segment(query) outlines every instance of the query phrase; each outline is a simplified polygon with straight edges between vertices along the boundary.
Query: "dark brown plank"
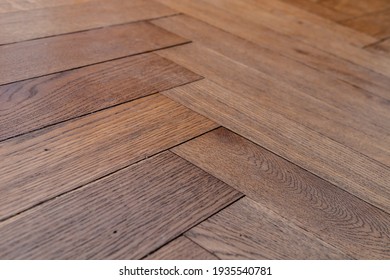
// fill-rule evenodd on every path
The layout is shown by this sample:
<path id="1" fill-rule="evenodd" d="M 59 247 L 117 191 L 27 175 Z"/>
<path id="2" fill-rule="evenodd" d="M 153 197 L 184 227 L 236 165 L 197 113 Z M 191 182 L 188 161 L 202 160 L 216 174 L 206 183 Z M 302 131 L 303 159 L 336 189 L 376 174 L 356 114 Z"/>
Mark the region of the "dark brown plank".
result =
<path id="1" fill-rule="evenodd" d="M 75 191 L 66 194 L 5 221 L 0 224 L 0 259 L 140 259 L 241 196 L 237 191 L 192 165 L 169 152 L 164 153 L 129 167 Z"/>
<path id="2" fill-rule="evenodd" d="M 185 234 L 188 237 L 222 259 L 345 259 L 350 258 L 346 254 L 320 240 L 308 232 L 301 229 L 275 213 L 250 199 L 245 197 L 193 228 Z"/>
<path id="3" fill-rule="evenodd" d="M 152 1 L 134 0 L 130 1 L 118 0 L 111 0 L 109 1 L 99 0 L 97 1 L 85 1 L 78 4 L 53 7 L 15 12 L 2 14 L 0 18 L 0 44 L 4 44 L 18 42 L 33 39 L 85 30 L 112 25 L 150 19 L 174 14 L 176 12 L 160 4 Z"/>
<path id="4" fill-rule="evenodd" d="M 302 73 L 297 75 L 288 72 L 299 71 L 287 62 L 282 64 L 287 67 L 282 69 L 267 59 L 250 59 L 251 55 L 261 54 L 261 50 L 251 49 L 248 45 L 246 59 L 236 53 L 233 57 L 260 68 L 263 72 L 253 69 L 208 49 L 200 47 L 196 44 L 188 44 L 180 47 L 166 49 L 158 53 L 222 86 L 229 86 L 232 101 L 237 95 L 250 101 L 257 106 L 276 113 L 324 135 L 380 162 L 390 166 L 390 139 L 389 135 L 390 127 L 389 103 L 385 100 L 370 99 L 366 94 L 347 86 L 341 88 L 350 90 L 343 93 L 335 87 L 317 86 L 320 82 L 316 82 L 320 77 L 312 77 L 311 85 L 307 85 L 310 73 L 309 69 L 301 68 Z M 279 58 L 269 55 L 269 57 L 277 62 Z M 325 82 L 328 77 L 324 77 Z"/>
<path id="5" fill-rule="evenodd" d="M 206 250 L 187 238 L 182 236 L 169 243 L 150 255 L 145 259 L 150 260 L 214 260 L 219 259 L 207 251 Z"/>
<path id="6" fill-rule="evenodd" d="M 53 124 L 138 98 L 196 80 L 201 77 L 173 63 L 154 54 L 145 54 L 104 63 L 34 79 L 0 86 L 0 140 L 41 128 Z"/>
<path id="7" fill-rule="evenodd" d="M 149 156 L 183 142 L 216 127 L 216 124 L 161 95 L 157 94 L 105 110 L 71 121 L 66 122 L 4 141 L 0 143 L 0 219 L 6 218 L 56 196 L 76 188 Z"/>
<path id="8" fill-rule="evenodd" d="M 0 84 L 4 84 L 80 67 L 96 63 L 149 51 L 187 42 L 188 41 L 183 39 L 146 22 L 134 23 L 60 36 L 30 41 L 15 44 L 0 46 Z"/>
<path id="9" fill-rule="evenodd" d="M 390 174 L 390 168 L 371 159 L 299 123 L 293 121 L 275 112 L 270 108 L 252 100 L 243 94 L 238 94 L 229 89 L 217 85 L 207 80 L 203 80 L 163 92 L 169 97 L 218 123 L 282 157 L 296 164 L 326 180 L 389 213 L 390 213 L 390 188 L 388 182 Z"/>
<path id="10" fill-rule="evenodd" d="M 233 133 L 221 128 L 190 141 L 173 149 L 175 153 L 188 160 L 214 176 L 227 183 L 252 199 L 309 232 L 356 258 L 363 259 L 390 259 L 390 215 L 355 197 L 335 186 L 315 176 L 303 169 L 283 159 L 255 144 Z"/>
<path id="11" fill-rule="evenodd" d="M 363 16 L 347 20 L 340 22 L 344 25 L 375 37 L 379 39 L 382 39 L 390 37 L 390 7 L 389 9 L 375 13 L 371 13 Z"/>

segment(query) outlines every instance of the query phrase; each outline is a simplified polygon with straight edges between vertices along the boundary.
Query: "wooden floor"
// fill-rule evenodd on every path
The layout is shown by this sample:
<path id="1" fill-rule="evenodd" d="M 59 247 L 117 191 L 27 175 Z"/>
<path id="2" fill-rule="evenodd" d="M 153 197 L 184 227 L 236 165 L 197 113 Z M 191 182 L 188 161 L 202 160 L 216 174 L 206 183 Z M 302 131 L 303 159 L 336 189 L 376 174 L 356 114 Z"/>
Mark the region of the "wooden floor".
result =
<path id="1" fill-rule="evenodd" d="M 152 1 L 136 0 L 0 0 L 0 259 L 390 259 L 390 0 L 156 0 Z"/>

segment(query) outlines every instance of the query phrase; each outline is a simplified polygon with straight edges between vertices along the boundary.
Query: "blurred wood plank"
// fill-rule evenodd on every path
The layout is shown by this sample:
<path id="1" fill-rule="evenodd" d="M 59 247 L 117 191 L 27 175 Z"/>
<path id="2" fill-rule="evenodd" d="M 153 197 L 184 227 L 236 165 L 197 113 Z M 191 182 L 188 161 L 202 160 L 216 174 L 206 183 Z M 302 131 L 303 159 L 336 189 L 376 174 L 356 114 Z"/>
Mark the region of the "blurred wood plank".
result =
<path id="1" fill-rule="evenodd" d="M 0 140 L 18 135 L 50 125 L 97 111 L 109 107 L 193 81 L 200 79 L 201 77 L 173 63 L 154 54 L 144 54 L 68 71 L 16 83 L 0 86 Z"/>
<path id="2" fill-rule="evenodd" d="M 219 259 L 192 241 L 183 236 L 178 238 L 165 245 L 161 248 L 147 257 L 146 260 L 214 260 Z"/>
<path id="3" fill-rule="evenodd" d="M 81 188 L 56 198 L 10 219 L 0 223 L 0 259 L 136 259 L 141 258 L 164 244 L 241 196 L 237 191 L 192 165 L 169 152 L 165 152 L 150 159 L 143 161 Z"/>
<path id="4" fill-rule="evenodd" d="M 59 6 L 66 5 L 71 5 L 78 4 L 90 1 L 93 1 L 91 0 L 54 0 L 56 1 L 50 0 L 1 0 L 0 3 L 0 13 L 3 13 L 19 11 L 37 9 L 42 8 Z"/>
<path id="5" fill-rule="evenodd" d="M 386 8 L 390 7 L 390 2 L 387 0 L 368 0 L 370 1 L 364 0 L 310 0 L 320 4 L 325 7 L 328 7 L 340 12 L 354 16 L 360 16 L 369 13 L 371 13 L 386 9 Z"/>
<path id="6" fill-rule="evenodd" d="M 390 189 L 388 182 L 390 171 L 388 167 L 373 160 L 301 124 L 293 121 L 275 112 L 270 108 L 228 89 L 206 80 L 202 80 L 164 92 L 165 95 L 212 120 L 284 158 L 354 195 L 390 213 Z"/>
<path id="7" fill-rule="evenodd" d="M 105 110 L 4 141 L 0 143 L 0 219 L 4 219 L 66 192 L 70 191 L 152 155 L 176 145 L 215 128 L 216 124 L 161 95 L 156 94 Z"/>
<path id="8" fill-rule="evenodd" d="M 0 84 L 4 84 L 41 76 L 97 63 L 123 57 L 184 43 L 188 41 L 146 22 L 135 23 L 77 33 L 8 45 L 0 46 Z"/>
<path id="9" fill-rule="evenodd" d="M 259 146 L 225 129 L 221 128 L 189 141 L 173 149 L 175 153 L 191 162 L 216 177 L 232 186 L 250 198 L 330 244 L 358 259 L 390 259 L 390 215 L 363 201 L 301 168 L 281 158 Z"/>
<path id="10" fill-rule="evenodd" d="M 186 236 L 222 259 L 346 259 L 351 257 L 318 239 L 310 233 L 305 231 L 286 220 L 275 213 L 250 199 L 245 197 L 234 203 L 187 232 Z"/>
<path id="11" fill-rule="evenodd" d="M 366 49 L 372 52 L 374 52 L 385 56 L 390 57 L 390 38 L 385 40 L 384 40 L 375 44 L 368 46 Z"/>
<path id="12" fill-rule="evenodd" d="M 101 1 L 89 1 L 78 4 L 55 7 L 49 7 L 38 9 L 2 14 L 0 18 L 0 44 L 5 44 L 56 35 L 92 29 L 112 25 L 132 22 L 166 16 L 175 14 L 174 11 L 158 3 L 151 1 L 135 0 L 129 1 L 119 0 Z"/>

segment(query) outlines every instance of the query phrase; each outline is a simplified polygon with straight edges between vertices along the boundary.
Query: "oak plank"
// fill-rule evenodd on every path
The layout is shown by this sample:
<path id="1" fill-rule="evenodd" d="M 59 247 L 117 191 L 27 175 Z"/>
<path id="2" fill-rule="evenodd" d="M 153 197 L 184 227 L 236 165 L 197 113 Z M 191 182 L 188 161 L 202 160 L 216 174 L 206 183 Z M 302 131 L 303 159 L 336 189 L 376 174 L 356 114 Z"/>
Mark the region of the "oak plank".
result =
<path id="1" fill-rule="evenodd" d="M 241 196 L 237 191 L 184 160 L 167 151 L 154 157 L 131 166 L 111 175 L 72 192 L 68 193 L 5 221 L 0 224 L 0 259 L 139 259 L 156 249 Z"/>
<path id="2" fill-rule="evenodd" d="M 261 205 L 246 197 L 244 197 L 185 233 L 186 236 L 222 259 L 346 259 L 350 258 L 348 255 L 325 243 L 309 233 L 303 230 Z"/>
<path id="3" fill-rule="evenodd" d="M 217 260 L 218 258 L 212 254 L 207 251 L 203 248 L 184 236 L 180 236 L 180 237 L 163 246 L 163 247 L 158 250 L 145 258 L 145 259 L 150 260 Z"/>
<path id="4" fill-rule="evenodd" d="M 196 44 L 189 44 L 184 46 L 169 49 L 158 52 L 160 54 L 222 86 L 228 86 L 232 95 L 232 100 L 237 95 L 250 101 L 257 106 L 274 112 L 343 144 L 376 160 L 390 166 L 390 139 L 389 134 L 390 126 L 389 104 L 385 100 L 381 102 L 372 102 L 369 97 L 364 94 L 358 93 L 349 98 L 336 89 L 332 92 L 327 90 L 316 89 L 316 83 L 311 81 L 314 87 L 308 86 L 304 81 L 294 89 L 289 84 L 285 84 L 281 77 L 289 76 L 288 72 L 299 71 L 295 68 L 286 66 L 287 70 L 278 70 L 278 65 L 274 65 L 276 73 L 269 75 L 270 69 L 265 70 L 266 74 L 245 66 L 208 49 L 200 47 Z M 267 59 L 259 60 L 256 64 L 262 68 L 266 67 Z M 255 55 L 257 50 L 250 51 L 249 45 L 245 52 Z M 374 113 L 366 108 L 376 108 Z M 251 55 L 248 55 L 247 61 L 251 60 Z M 296 83 L 292 77 L 289 81 Z M 362 100 L 358 100 L 359 94 Z M 269 54 L 270 59 L 274 58 Z M 308 73 L 303 72 L 303 76 Z"/>
<path id="5" fill-rule="evenodd" d="M 134 23 L 94 30 L 54 37 L 0 46 L 0 85 L 54 73 L 97 63 L 136 54 L 184 43 L 188 41 L 146 22 Z"/>
<path id="6" fill-rule="evenodd" d="M 231 33 L 260 45 L 265 46 L 278 51 L 287 56 L 291 56 L 303 60 L 308 63 L 312 60 L 317 64 L 324 65 L 326 70 L 337 76 L 343 76 L 348 79 L 352 79 L 349 72 L 344 73 L 341 69 L 348 68 L 348 64 L 351 63 L 359 65 L 386 76 L 390 77 L 390 60 L 349 44 L 338 43 L 334 46 L 329 46 L 333 40 L 331 38 L 327 44 L 322 45 L 315 42 L 298 40 L 295 38 L 279 32 L 276 23 L 273 30 L 257 21 L 259 17 L 256 13 L 256 10 L 249 5 L 247 6 L 248 12 L 252 14 L 251 18 L 244 11 L 238 12 L 232 8 L 228 9 L 223 9 L 217 5 L 212 1 L 205 1 L 201 0 L 197 1 L 184 0 L 180 1 L 170 0 L 157 0 L 181 12 L 192 16 Z M 334 60 L 336 64 L 332 65 L 329 58 Z M 314 33 L 321 33 L 320 29 Z M 294 16 L 292 20 L 298 20 Z M 320 59 L 325 55 L 326 59 Z M 236 4 L 241 3 L 236 1 Z M 260 6 L 257 10 L 262 8 Z M 336 56 L 340 58 L 335 59 Z M 347 65 L 343 66 L 345 62 Z"/>
<path id="7" fill-rule="evenodd" d="M 105 110 L 4 141 L 0 143 L 0 219 L 4 219 L 63 193 L 74 189 L 129 165 L 144 158 L 183 142 L 216 127 L 216 124 L 159 94 L 155 94 Z"/>
<path id="8" fill-rule="evenodd" d="M 0 86 L 0 140 L 11 137 L 96 111 L 180 85 L 200 79 L 201 77 L 173 63 L 154 54 L 143 54 L 60 73 L 15 83 Z"/>
<path id="9" fill-rule="evenodd" d="M 212 175 L 237 189 L 248 197 L 318 237 L 326 242 L 359 259 L 390 259 L 390 215 L 344 191 L 339 188 L 251 142 L 225 129 L 221 128 L 196 138 L 173 149 L 173 152 L 193 163 Z"/>
<path id="10" fill-rule="evenodd" d="M 271 108 L 263 107 L 259 102 L 255 102 L 247 97 L 237 94 L 226 88 L 206 80 L 202 80 L 187 85 L 166 91 L 165 95 L 227 128 L 307 170 L 327 181 L 364 200 L 390 213 L 390 188 L 388 183 L 390 174 L 390 168 L 371 159 L 317 132 L 274 112 Z"/>
<path id="11" fill-rule="evenodd" d="M 0 18 L 0 44 L 7 44 L 12 43 L 50 36 L 74 32 L 86 30 L 112 25 L 132 22 L 160 17 L 175 14 L 175 11 L 161 4 L 152 1 L 134 0 L 130 1 L 118 0 L 112 0 L 108 1 L 101 0 L 97 1 L 88 1 L 77 4 L 22 11 L 2 14 Z"/>

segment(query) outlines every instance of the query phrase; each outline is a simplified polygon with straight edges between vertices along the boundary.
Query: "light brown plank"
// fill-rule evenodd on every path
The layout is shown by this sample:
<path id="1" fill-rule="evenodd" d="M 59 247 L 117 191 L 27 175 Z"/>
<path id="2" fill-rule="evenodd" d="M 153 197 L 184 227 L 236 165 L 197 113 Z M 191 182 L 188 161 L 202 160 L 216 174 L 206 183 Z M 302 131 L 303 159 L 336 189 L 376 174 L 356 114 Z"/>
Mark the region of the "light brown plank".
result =
<path id="1" fill-rule="evenodd" d="M 0 13 L 15 12 L 15 11 L 28 10 L 50 7 L 66 5 L 70 5 L 77 4 L 89 1 L 93 1 L 91 0 L 54 0 L 56 1 L 50 0 L 1 0 L 0 3 Z"/>
<path id="2" fill-rule="evenodd" d="M 188 237 L 222 259 L 345 259 L 349 258 L 346 254 L 327 244 L 318 239 L 309 233 L 301 229 L 280 216 L 248 198 L 245 197 L 193 228 L 185 234 Z"/>
<path id="3" fill-rule="evenodd" d="M 182 159 L 167 151 L 157 156 L 129 167 L 82 188 L 59 197 L 4 222 L 0 223 L 0 259 L 140 259 L 241 196 L 238 192 Z"/>
<path id="4" fill-rule="evenodd" d="M 173 63 L 154 54 L 145 54 L 122 59 L 51 75 L 12 84 L 0 86 L 0 140 L 24 133 L 112 106 L 183 84 L 200 79 L 201 77 Z"/>
<path id="5" fill-rule="evenodd" d="M 175 14 L 174 11 L 158 3 L 152 1 L 134 0 L 130 1 L 116 0 L 107 1 L 101 0 L 99 1 L 89 1 L 79 4 L 54 7 L 2 14 L 0 18 L 0 44 L 5 44 L 56 35 L 92 29 L 106 26 L 143 20 Z"/>
<path id="6" fill-rule="evenodd" d="M 390 37 L 390 7 L 389 9 L 375 13 L 371 13 L 363 16 L 347 20 L 340 22 L 344 25 L 357 30 L 363 32 L 379 39 L 382 39 Z"/>
<path id="7" fill-rule="evenodd" d="M 387 101 L 376 102 L 372 100 L 363 93 L 358 93 L 349 97 L 345 94 L 340 94 L 336 87 L 332 92 L 316 88 L 317 83 L 311 82 L 313 86 L 306 86 L 304 79 L 298 86 L 294 78 L 290 78 L 290 82 L 294 83 L 298 90 L 294 90 L 289 84 L 284 84 L 281 77 L 290 76 L 282 72 L 292 72 L 294 68 L 286 66 L 287 70 L 278 70 L 278 65 L 272 65 L 276 70 L 271 75 L 262 73 L 195 44 L 190 44 L 176 48 L 161 51 L 160 54 L 211 80 L 220 85 L 230 87 L 233 100 L 237 95 L 250 101 L 257 106 L 274 112 L 321 133 L 378 161 L 390 166 L 390 139 L 389 135 L 390 125 L 389 105 Z M 266 68 L 267 58 L 263 63 L 260 59 L 256 64 L 262 68 Z M 257 51 L 247 48 L 248 53 L 254 55 Z M 330 103 L 330 104 L 312 97 L 313 95 Z M 378 108 L 374 114 L 369 108 Z M 246 61 L 251 59 L 249 54 Z M 363 100 L 358 100 L 359 95 Z M 266 72 L 270 73 L 269 67 Z M 304 71 L 301 76 L 305 75 Z M 270 59 L 274 58 L 270 55 Z"/>
<path id="8" fill-rule="evenodd" d="M 146 22 L 140 22 L 138 23 L 128 24 L 66 35 L 24 42 L 15 44 L 0 46 L 0 84 L 4 84 L 58 72 L 109 60 L 141 53 L 183 43 L 187 41 L 179 37 Z"/>
<path id="9" fill-rule="evenodd" d="M 187 238 L 183 236 L 180 237 L 165 245 L 157 251 L 146 257 L 147 260 L 214 260 L 218 259 L 217 257 L 207 251 L 206 250 Z"/>
<path id="10" fill-rule="evenodd" d="M 390 259 L 390 215 L 365 202 L 287 161 L 241 137 L 225 129 L 220 128 L 188 142 L 173 149 L 175 153 L 191 162 L 216 177 L 232 186 L 255 201 L 271 210 L 328 243 L 359 259 Z"/>
<path id="11" fill-rule="evenodd" d="M 381 55 L 384 55 L 390 57 L 390 38 L 385 40 L 384 40 L 375 44 L 369 46 L 368 45 L 366 49 L 372 52 L 375 52 Z"/>
<path id="12" fill-rule="evenodd" d="M 387 0 L 369 0 L 371 1 L 363 0 L 310 0 L 315 1 L 324 6 L 324 7 L 328 7 L 346 14 L 353 16 L 359 16 L 364 14 L 371 13 L 386 9 L 388 7 L 390 7 L 390 2 Z"/>
<path id="13" fill-rule="evenodd" d="M 330 73 L 337 71 L 332 75 L 350 76 L 349 72 L 344 73 L 340 70 L 346 67 L 339 68 L 326 59 L 323 61 L 319 59 L 325 54 L 332 54 L 381 74 L 390 77 L 390 59 L 384 58 L 361 49 L 361 42 L 358 47 L 350 44 L 337 43 L 337 39 L 334 46 L 330 46 L 333 40 L 328 38 L 328 43 L 320 44 L 316 41 L 304 40 L 298 40 L 286 34 L 282 34 L 278 24 L 274 24 L 273 30 L 258 21 L 260 17 L 255 11 L 262 9 L 261 5 L 256 9 L 248 4 L 247 9 L 238 11 L 233 8 L 221 8 L 212 1 L 204 0 L 195 1 L 185 0 L 181 1 L 169 0 L 157 0 L 181 12 L 189 15 L 229 32 L 260 45 L 269 47 L 270 49 L 277 50 L 287 56 L 299 57 L 303 60 L 307 60 L 307 55 L 317 63 L 325 64 Z M 319 53 L 319 58 L 316 57 L 312 58 L 313 53 Z M 321 34 L 322 28 L 312 33 Z M 331 38 L 335 32 L 331 29 L 330 34 Z M 342 65 L 345 61 L 339 61 L 338 64 Z M 298 20 L 294 15 L 291 20 Z M 242 2 L 233 1 L 238 5 Z M 289 23 L 284 28 L 289 29 Z M 275 1 L 268 1 L 273 3 Z"/>
<path id="14" fill-rule="evenodd" d="M 217 85 L 207 80 L 202 80 L 188 85 L 176 88 L 165 92 L 165 95 L 183 104 L 193 110 L 209 118 L 282 157 L 300 166 L 326 180 L 389 213 L 390 213 L 390 189 L 388 184 L 390 173 L 389 168 L 327 137 L 281 115 L 244 96 L 237 94 L 226 88 Z"/>
<path id="15" fill-rule="evenodd" d="M 0 143 L 0 219 L 6 218 L 56 196 L 81 186 L 144 158 L 183 142 L 216 127 L 214 123 L 163 96 L 156 94 L 80 118 L 20 136 Z"/>

